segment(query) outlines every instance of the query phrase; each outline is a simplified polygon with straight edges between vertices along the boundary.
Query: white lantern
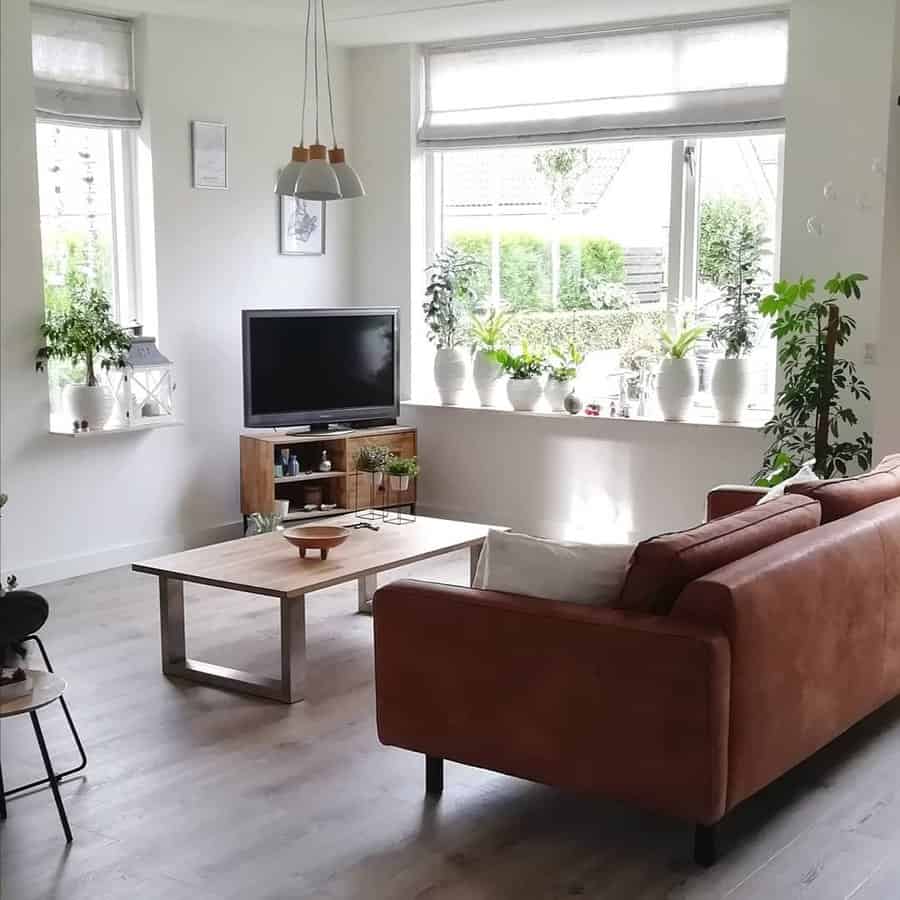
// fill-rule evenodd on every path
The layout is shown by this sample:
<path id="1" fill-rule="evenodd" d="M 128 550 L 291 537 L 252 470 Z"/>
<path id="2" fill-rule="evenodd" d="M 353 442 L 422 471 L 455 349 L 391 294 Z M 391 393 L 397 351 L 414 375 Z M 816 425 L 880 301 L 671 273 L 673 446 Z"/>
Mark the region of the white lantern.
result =
<path id="1" fill-rule="evenodd" d="M 153 336 L 134 336 L 128 353 L 126 364 L 123 368 L 111 370 L 108 375 L 109 385 L 115 399 L 115 416 L 118 424 L 125 427 L 155 423 L 161 424 L 174 418 L 175 412 L 174 401 L 175 383 L 173 363 L 158 350 Z"/>

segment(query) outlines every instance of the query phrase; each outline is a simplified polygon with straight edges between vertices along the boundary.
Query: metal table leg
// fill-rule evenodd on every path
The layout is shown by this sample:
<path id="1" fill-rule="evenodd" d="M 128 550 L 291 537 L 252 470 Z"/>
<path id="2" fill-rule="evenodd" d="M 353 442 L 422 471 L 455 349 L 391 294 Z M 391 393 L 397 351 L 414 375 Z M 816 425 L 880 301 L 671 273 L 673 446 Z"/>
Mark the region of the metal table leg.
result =
<path id="1" fill-rule="evenodd" d="M 73 839 L 66 813 L 59 790 L 58 779 L 54 773 L 36 711 L 32 710 L 29 714 L 31 719 L 49 782 L 54 798 L 67 843 L 71 843 Z"/>

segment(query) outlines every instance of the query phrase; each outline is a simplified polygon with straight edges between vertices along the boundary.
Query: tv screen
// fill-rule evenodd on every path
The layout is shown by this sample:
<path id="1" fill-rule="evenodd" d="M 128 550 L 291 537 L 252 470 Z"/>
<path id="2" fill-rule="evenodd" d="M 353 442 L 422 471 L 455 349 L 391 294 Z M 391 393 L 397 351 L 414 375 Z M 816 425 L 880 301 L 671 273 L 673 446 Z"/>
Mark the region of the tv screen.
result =
<path id="1" fill-rule="evenodd" d="M 245 426 L 251 427 L 313 425 L 365 420 L 396 419 L 398 412 L 397 383 L 397 310 L 392 308 L 362 308 L 358 309 L 248 310 L 243 311 L 244 395 Z"/>

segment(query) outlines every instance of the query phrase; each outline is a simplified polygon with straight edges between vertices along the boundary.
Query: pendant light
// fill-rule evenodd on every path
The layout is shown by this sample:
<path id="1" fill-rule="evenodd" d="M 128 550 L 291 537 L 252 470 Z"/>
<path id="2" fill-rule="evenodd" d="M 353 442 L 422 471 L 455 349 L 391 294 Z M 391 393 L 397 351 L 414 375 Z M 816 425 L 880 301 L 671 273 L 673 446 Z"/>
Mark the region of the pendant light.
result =
<path id="1" fill-rule="evenodd" d="M 335 135 L 333 98 L 324 0 L 307 0 L 307 12 L 305 36 L 304 78 L 301 112 L 301 132 L 300 145 L 293 147 L 291 160 L 281 172 L 275 190 L 278 195 L 316 201 L 325 201 L 363 196 L 365 192 L 359 177 L 347 162 L 344 149 L 338 145 Z M 319 140 L 319 26 L 320 10 L 331 130 L 333 147 L 329 150 Z M 315 141 L 308 149 L 303 145 L 307 95 L 309 87 L 309 65 L 310 43 L 313 51 L 313 87 L 315 107 Z M 312 41 L 309 35 L 312 20 Z"/>

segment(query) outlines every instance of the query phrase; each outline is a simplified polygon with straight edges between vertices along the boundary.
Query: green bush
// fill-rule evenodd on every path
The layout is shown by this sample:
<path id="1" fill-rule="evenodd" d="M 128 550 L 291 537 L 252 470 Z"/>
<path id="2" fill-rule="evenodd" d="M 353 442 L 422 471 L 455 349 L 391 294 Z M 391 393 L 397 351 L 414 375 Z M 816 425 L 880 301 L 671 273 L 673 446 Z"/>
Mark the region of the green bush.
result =
<path id="1" fill-rule="evenodd" d="M 500 293 L 510 311 L 552 311 L 552 268 L 550 243 L 534 234 L 507 232 L 500 237 Z M 620 284 L 625 278 L 624 255 L 622 247 L 611 239 L 567 236 L 560 241 L 560 276 L 559 309 L 570 310 L 594 308 L 585 284 L 603 281 Z M 450 237 L 449 244 L 474 256 L 486 265 L 480 274 L 476 287 L 483 298 L 490 295 L 491 236 L 485 232 L 458 232 Z"/>
<path id="2" fill-rule="evenodd" d="M 734 274 L 729 260 L 723 258 L 721 252 L 717 252 L 717 245 L 723 242 L 731 242 L 743 230 L 764 232 L 766 218 L 764 210 L 758 205 L 752 205 L 737 197 L 726 195 L 717 195 L 704 200 L 701 204 L 698 255 L 698 273 L 701 280 L 721 288 L 725 286 Z"/>

